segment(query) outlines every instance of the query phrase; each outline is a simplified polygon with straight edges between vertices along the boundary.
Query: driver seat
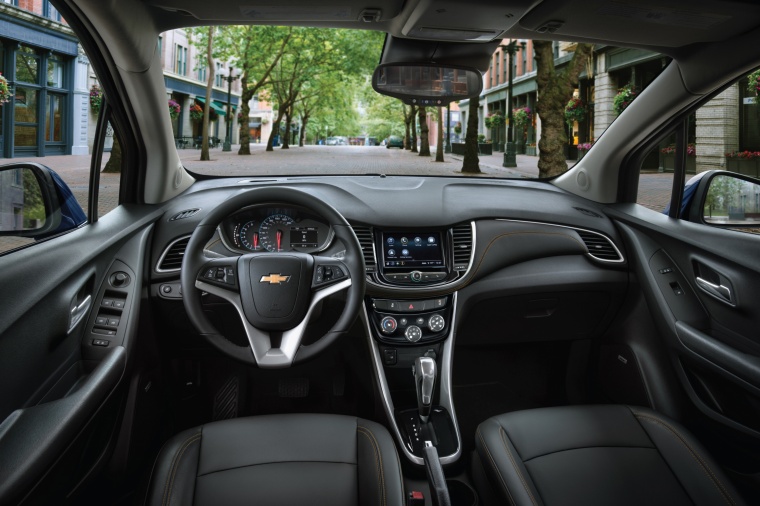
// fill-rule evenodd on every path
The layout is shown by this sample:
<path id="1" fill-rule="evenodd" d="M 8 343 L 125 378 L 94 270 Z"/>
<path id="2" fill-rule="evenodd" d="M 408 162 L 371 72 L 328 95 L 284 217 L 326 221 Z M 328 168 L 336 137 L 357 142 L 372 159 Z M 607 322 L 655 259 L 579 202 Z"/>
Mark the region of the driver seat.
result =
<path id="1" fill-rule="evenodd" d="M 374 422 L 354 417 L 324 414 L 296 414 L 250 417 L 214 422 L 181 432 L 165 443 L 154 465 L 145 501 L 146 505 L 285 505 L 375 505 L 402 506 L 404 502 L 403 480 L 399 461 L 393 439 L 384 427 Z"/>

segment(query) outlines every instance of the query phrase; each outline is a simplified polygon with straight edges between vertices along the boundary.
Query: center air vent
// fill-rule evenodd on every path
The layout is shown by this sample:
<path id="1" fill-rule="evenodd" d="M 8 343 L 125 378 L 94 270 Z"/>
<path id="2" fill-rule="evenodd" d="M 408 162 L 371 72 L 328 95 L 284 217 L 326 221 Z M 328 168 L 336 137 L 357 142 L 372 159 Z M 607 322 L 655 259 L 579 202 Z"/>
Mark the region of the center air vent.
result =
<path id="1" fill-rule="evenodd" d="M 576 230 L 588 249 L 589 255 L 598 260 L 609 262 L 622 262 L 623 258 L 619 251 L 609 238 L 601 234 L 580 230 Z"/>
<path id="2" fill-rule="evenodd" d="M 466 271 L 469 267 L 473 249 L 473 226 L 469 223 L 454 226 L 452 230 L 453 236 L 453 245 L 454 267 L 454 271 Z"/>
<path id="3" fill-rule="evenodd" d="M 176 214 L 167 221 L 170 221 L 180 220 L 183 219 L 188 218 L 198 213 L 201 210 L 198 208 L 193 208 L 195 209 L 190 209 L 182 211 Z"/>
<path id="4" fill-rule="evenodd" d="M 365 261 L 365 271 L 369 273 L 372 272 L 376 272 L 376 262 L 374 248 L 372 229 L 366 226 L 352 226 L 353 230 L 359 241 Z"/>
<path id="5" fill-rule="evenodd" d="M 169 245 L 164 251 L 158 263 L 157 272 L 175 272 L 181 269 L 182 262 L 190 237 L 188 236 L 176 240 Z"/>

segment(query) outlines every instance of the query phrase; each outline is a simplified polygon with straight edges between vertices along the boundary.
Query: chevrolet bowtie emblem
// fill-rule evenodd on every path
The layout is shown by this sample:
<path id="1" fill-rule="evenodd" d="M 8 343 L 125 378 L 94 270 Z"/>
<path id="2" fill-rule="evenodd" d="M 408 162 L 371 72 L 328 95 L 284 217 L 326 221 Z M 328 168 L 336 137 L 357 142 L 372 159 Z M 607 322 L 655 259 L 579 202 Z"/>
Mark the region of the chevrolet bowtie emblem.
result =
<path id="1" fill-rule="evenodd" d="M 260 283 L 279 284 L 288 282 L 291 276 L 278 274 L 270 273 L 270 275 L 261 276 Z"/>

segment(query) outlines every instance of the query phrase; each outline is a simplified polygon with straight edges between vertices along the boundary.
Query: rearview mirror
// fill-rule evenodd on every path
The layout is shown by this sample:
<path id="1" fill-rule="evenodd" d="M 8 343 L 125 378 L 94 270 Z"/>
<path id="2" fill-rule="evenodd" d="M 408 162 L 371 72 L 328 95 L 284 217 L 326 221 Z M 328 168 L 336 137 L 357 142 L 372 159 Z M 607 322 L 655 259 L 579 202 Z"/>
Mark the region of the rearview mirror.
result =
<path id="1" fill-rule="evenodd" d="M 372 80 L 372 86 L 378 93 L 401 99 L 408 104 L 427 106 L 444 106 L 453 101 L 476 97 L 481 93 L 483 84 L 480 72 L 472 68 L 429 64 L 388 63 L 378 66 L 375 70 Z"/>

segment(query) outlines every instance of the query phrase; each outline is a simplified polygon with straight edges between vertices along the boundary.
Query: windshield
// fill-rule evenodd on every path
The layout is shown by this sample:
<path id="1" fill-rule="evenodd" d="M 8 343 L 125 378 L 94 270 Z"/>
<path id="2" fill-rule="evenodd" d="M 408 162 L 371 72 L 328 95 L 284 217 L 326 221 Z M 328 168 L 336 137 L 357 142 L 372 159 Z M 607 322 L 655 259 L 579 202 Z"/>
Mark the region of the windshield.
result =
<path id="1" fill-rule="evenodd" d="M 596 91 L 599 79 L 593 72 L 596 59 L 605 57 L 610 48 L 595 53 L 591 44 L 504 40 L 494 53 L 489 68 L 483 75 L 483 91 L 480 96 L 453 102 L 444 107 L 418 107 L 375 92 L 370 83 L 383 48 L 384 34 L 372 31 L 260 26 L 224 26 L 178 29 L 162 33 L 159 42 L 175 144 L 184 166 L 193 173 L 213 176 L 378 174 L 544 178 L 561 174 L 583 157 L 603 130 L 658 73 L 652 72 L 638 74 L 630 69 L 604 75 L 604 101 L 597 104 Z M 537 75 L 544 71 L 551 86 L 564 87 L 564 93 L 548 93 L 541 104 Z M 651 55 L 659 70 L 661 58 Z"/>

